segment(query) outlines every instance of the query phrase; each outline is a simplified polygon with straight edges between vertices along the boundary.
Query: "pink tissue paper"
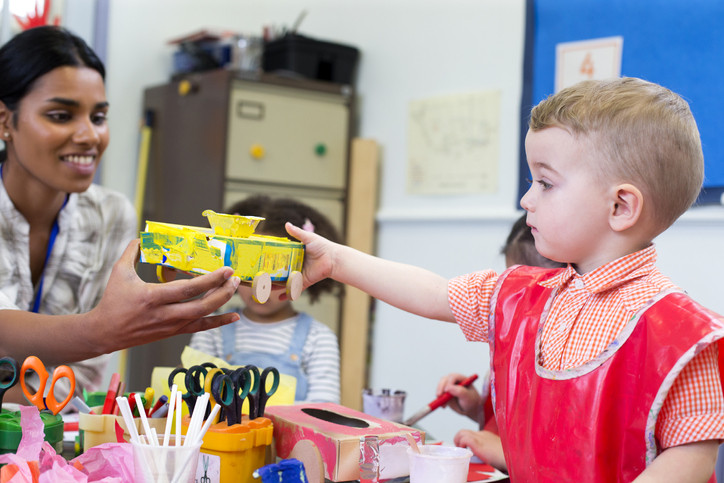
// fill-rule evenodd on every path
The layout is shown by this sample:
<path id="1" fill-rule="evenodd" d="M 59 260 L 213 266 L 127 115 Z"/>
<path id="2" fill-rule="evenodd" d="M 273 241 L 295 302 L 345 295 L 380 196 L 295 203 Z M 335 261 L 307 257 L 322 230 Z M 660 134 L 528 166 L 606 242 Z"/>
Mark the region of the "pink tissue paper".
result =
<path id="1" fill-rule="evenodd" d="M 37 462 L 39 471 L 38 483 L 65 482 L 90 482 L 119 483 L 132 481 L 134 472 L 132 449 L 130 443 L 107 443 L 90 448 L 81 455 L 69 461 L 57 454 L 51 445 L 44 441 L 44 426 L 36 406 L 20 406 L 22 437 L 16 453 L 0 455 L 0 464 L 15 464 L 19 471 L 6 483 L 33 483 L 33 477 L 30 463 Z"/>

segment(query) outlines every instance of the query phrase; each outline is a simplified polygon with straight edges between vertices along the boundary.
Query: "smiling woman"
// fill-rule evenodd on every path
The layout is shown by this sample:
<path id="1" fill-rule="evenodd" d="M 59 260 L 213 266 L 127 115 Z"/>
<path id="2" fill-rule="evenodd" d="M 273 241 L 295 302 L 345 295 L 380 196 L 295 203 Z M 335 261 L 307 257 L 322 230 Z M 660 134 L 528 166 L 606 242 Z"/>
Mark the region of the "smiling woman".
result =
<path id="1" fill-rule="evenodd" d="M 214 327 L 239 318 L 234 314 L 206 317 L 231 297 L 239 281 L 224 269 L 203 276 L 160 286 L 143 283 L 134 271 L 138 251 L 135 212 L 130 202 L 121 194 L 92 183 L 109 138 L 103 64 L 82 39 L 59 27 L 37 27 L 17 35 L 0 50 L 0 135 L 6 147 L 0 154 L 0 354 L 21 358 L 31 354 L 41 357 L 46 364 L 75 362 L 76 390 L 96 390 L 106 366 L 105 354 L 172 335 Z"/>

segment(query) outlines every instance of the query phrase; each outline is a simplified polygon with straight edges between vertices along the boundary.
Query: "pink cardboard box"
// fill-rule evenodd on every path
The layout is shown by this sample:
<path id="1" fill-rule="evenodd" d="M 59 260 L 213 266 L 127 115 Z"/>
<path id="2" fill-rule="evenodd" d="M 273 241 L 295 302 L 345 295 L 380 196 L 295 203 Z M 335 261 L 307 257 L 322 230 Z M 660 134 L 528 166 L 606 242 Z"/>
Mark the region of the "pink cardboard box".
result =
<path id="1" fill-rule="evenodd" d="M 409 475 L 409 465 L 406 451 L 409 446 L 405 434 L 410 433 L 418 444 L 424 444 L 425 432 L 397 423 L 381 419 L 332 403 L 308 403 L 288 406 L 274 406 L 266 408 L 265 415 L 273 421 L 275 446 L 278 457 L 288 458 L 297 443 L 302 440 L 311 441 L 319 451 L 324 465 L 325 478 L 335 482 L 359 479 L 360 436 L 379 436 L 380 469 L 380 477 L 385 479 L 401 477 Z"/>

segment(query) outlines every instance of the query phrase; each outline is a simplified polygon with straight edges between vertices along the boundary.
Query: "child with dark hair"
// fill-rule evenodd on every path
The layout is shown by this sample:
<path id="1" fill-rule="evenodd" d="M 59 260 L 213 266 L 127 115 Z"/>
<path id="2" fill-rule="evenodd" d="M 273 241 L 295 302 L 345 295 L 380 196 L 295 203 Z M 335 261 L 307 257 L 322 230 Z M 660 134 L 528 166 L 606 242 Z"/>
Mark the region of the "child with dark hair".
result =
<path id="1" fill-rule="evenodd" d="M 295 400 L 299 401 L 340 403 L 339 350 L 337 337 L 332 330 L 306 313 L 297 312 L 288 298 L 283 285 L 273 285 L 271 295 L 265 303 L 254 301 L 250 285 L 241 283 L 237 291 L 245 306 L 233 308 L 241 317 L 239 321 L 224 327 L 194 334 L 190 344 L 192 348 L 222 358 L 235 365 L 253 364 L 262 367 L 274 366 L 282 373 L 294 376 L 297 380 Z M 289 221 L 329 239 L 340 240 L 336 229 L 326 216 L 310 206 L 290 198 L 274 198 L 264 195 L 255 195 L 229 206 L 226 213 L 264 217 L 255 230 L 257 234 L 281 237 L 286 237 L 285 223 Z M 343 288 L 339 282 L 328 279 L 319 282 L 307 290 L 311 303 L 316 302 L 321 294 L 326 292 L 337 293 Z"/>

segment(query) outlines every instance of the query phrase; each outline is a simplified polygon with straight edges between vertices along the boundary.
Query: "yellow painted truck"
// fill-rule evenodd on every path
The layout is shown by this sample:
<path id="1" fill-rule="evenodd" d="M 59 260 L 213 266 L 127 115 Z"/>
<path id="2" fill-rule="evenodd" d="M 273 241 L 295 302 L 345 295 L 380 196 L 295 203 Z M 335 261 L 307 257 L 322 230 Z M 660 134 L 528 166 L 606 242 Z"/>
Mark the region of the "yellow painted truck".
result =
<path id="1" fill-rule="evenodd" d="M 161 270 L 164 266 L 195 274 L 209 273 L 223 266 L 233 267 L 235 275 L 245 282 L 251 282 L 254 299 L 263 304 L 268 300 L 273 284 L 285 284 L 289 299 L 296 300 L 302 292 L 302 268 L 304 253 L 304 244 L 287 238 L 253 234 L 256 227 L 263 219 L 259 217 L 222 214 L 206 209 L 202 215 L 208 218 L 211 228 L 207 228 L 148 221 L 144 231 L 140 233 L 141 245 L 141 262 L 157 265 L 158 280 L 164 281 Z"/>

